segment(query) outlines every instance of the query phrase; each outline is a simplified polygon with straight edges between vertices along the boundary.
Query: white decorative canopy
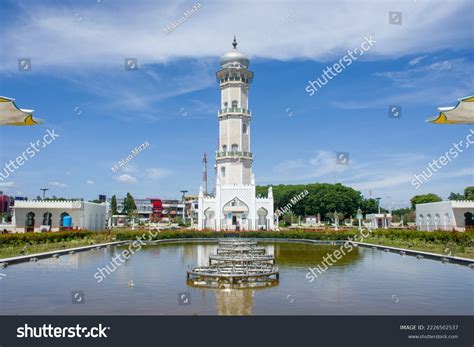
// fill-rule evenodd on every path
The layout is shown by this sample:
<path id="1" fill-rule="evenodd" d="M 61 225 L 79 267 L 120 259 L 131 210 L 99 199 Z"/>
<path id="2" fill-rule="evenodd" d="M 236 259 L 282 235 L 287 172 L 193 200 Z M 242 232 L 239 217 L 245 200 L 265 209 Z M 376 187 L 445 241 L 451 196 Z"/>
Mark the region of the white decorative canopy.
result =
<path id="1" fill-rule="evenodd" d="M 15 103 L 15 99 L 10 98 L 6 97 L 0 96 L 0 126 L 4 125 L 23 126 L 27 126 L 39 124 L 41 123 L 41 120 L 33 118 L 33 110 L 23 109 L 18 108 Z"/>
<path id="2" fill-rule="evenodd" d="M 458 99 L 459 101 L 457 105 L 452 107 L 443 107 L 437 108 L 440 112 L 438 116 L 430 117 L 425 121 L 437 124 L 474 124 L 474 96 L 469 96 L 464 98 Z"/>

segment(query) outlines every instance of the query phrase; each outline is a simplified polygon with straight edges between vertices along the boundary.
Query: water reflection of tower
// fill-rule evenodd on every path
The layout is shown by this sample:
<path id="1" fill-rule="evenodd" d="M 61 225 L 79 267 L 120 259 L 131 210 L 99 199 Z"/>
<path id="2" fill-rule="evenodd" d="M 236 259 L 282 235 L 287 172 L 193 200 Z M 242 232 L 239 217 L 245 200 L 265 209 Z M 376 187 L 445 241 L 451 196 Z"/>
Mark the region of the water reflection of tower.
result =
<path id="1" fill-rule="evenodd" d="M 275 255 L 275 246 L 273 245 L 266 245 L 265 248 L 265 254 L 270 255 Z"/>
<path id="2" fill-rule="evenodd" d="M 209 254 L 215 253 L 217 246 L 212 244 L 206 245 L 183 245 L 181 256 L 183 263 L 191 264 L 195 264 L 199 266 L 207 266 L 209 263 Z"/>
<path id="3" fill-rule="evenodd" d="M 216 310 L 218 315 L 252 315 L 253 301 L 253 295 L 254 291 L 250 289 L 226 289 L 222 290 L 216 290 Z"/>
<path id="4" fill-rule="evenodd" d="M 198 267 L 199 266 L 207 266 L 209 263 L 209 255 L 215 253 L 216 251 L 217 246 L 213 245 L 199 245 L 195 248 L 197 248 L 197 256 L 196 258 Z"/>

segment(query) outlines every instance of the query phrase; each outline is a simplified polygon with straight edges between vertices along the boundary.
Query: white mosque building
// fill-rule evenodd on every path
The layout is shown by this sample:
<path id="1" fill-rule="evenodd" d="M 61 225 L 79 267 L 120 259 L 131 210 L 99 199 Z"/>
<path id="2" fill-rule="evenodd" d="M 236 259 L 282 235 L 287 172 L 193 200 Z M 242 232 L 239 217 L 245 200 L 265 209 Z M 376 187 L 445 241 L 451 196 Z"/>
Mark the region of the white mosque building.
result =
<path id="1" fill-rule="evenodd" d="M 237 50 L 237 43 L 234 36 L 233 49 L 220 58 L 221 69 L 216 73 L 221 92 L 221 107 L 218 112 L 219 128 L 219 142 L 216 154 L 216 184 L 214 196 L 206 195 L 202 186 L 200 187 L 198 217 L 198 229 L 227 230 L 274 230 L 274 209 L 272 188 L 269 189 L 267 198 L 256 197 L 255 179 L 252 170 L 253 157 L 250 146 L 251 120 L 252 116 L 249 108 L 248 91 L 253 78 L 253 72 L 248 70 L 249 61 L 242 53 Z"/>

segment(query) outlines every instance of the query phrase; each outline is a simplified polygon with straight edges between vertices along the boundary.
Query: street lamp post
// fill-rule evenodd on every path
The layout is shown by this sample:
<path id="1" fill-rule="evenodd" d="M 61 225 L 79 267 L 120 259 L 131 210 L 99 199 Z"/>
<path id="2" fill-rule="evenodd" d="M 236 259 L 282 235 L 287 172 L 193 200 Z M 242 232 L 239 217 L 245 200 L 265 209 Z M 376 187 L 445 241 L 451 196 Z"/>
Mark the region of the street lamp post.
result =
<path id="1" fill-rule="evenodd" d="M 362 217 L 362 210 L 359 208 L 358 207 L 357 214 L 358 224 L 359 228 L 358 228 L 360 232 L 362 229 L 361 223 Z"/>
<path id="2" fill-rule="evenodd" d="M 45 199 L 45 195 L 46 191 L 50 190 L 47 188 L 42 188 L 39 190 L 43 191 L 43 201 Z"/>
<path id="3" fill-rule="evenodd" d="M 380 202 L 381 198 L 380 197 L 376 197 L 378 198 L 374 198 L 377 200 L 378 206 L 378 214 L 382 213 L 381 212 L 380 206 Z"/>
<path id="4" fill-rule="evenodd" d="M 183 211 L 183 222 L 185 225 L 186 221 L 186 209 L 185 194 L 189 191 L 185 190 L 181 190 L 180 192 L 182 193 Z"/>

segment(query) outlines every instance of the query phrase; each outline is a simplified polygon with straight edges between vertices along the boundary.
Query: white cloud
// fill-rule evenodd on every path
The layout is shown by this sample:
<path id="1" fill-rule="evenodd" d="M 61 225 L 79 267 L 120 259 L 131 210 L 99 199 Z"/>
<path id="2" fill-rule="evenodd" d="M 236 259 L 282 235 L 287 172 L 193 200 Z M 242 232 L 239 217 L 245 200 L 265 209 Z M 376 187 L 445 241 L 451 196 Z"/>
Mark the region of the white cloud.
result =
<path id="1" fill-rule="evenodd" d="M 150 168 L 146 170 L 147 176 L 148 178 L 152 180 L 156 180 L 168 175 L 172 172 L 166 169 L 154 168 Z"/>
<path id="2" fill-rule="evenodd" d="M 78 67 L 108 66 L 124 71 L 124 57 L 138 57 L 139 68 L 150 63 L 162 63 L 178 58 L 202 58 L 220 56 L 236 34 L 242 51 L 252 58 L 268 58 L 285 60 L 299 58 L 326 60 L 339 57 L 341 53 L 358 46 L 364 36 L 372 34 L 377 40 L 377 47 L 370 53 L 375 57 L 397 56 L 470 46 L 470 34 L 467 28 L 472 13 L 469 0 L 404 2 L 397 4 L 397 8 L 403 15 L 403 25 L 388 25 L 388 13 L 390 8 L 385 1 L 365 1 L 341 0 L 337 2 L 327 1 L 299 3 L 297 7 L 292 1 L 281 1 L 270 3 L 247 2 L 249 6 L 243 5 L 241 1 L 207 2 L 169 35 L 163 29 L 182 15 L 191 5 L 187 2 L 173 3 L 137 1 L 132 5 L 124 2 L 103 2 L 95 6 L 85 5 L 47 7 L 43 4 L 34 4 L 30 2 L 15 13 L 17 17 L 4 29 L 3 36 L 8 38 L 0 55 L 3 62 L 1 69 L 13 71 L 18 57 L 30 57 L 34 66 L 34 70 L 39 71 L 47 67 Z M 448 29 L 439 23 L 450 23 Z M 129 16 L 133 5 L 134 15 Z"/>
<path id="3" fill-rule="evenodd" d="M 7 182 L 0 182 L 0 187 L 14 187 L 15 185 L 15 183 L 11 181 Z"/>
<path id="4" fill-rule="evenodd" d="M 327 177 L 347 170 L 348 166 L 342 165 L 336 165 L 335 154 L 337 153 L 323 150 L 319 150 L 311 157 L 304 159 L 287 160 L 282 162 L 275 166 L 273 170 L 278 177 L 291 180 L 303 180 L 321 178 L 327 178 Z M 351 157 L 349 161 L 353 161 Z"/>
<path id="5" fill-rule="evenodd" d="M 414 174 L 424 169 L 424 163 L 428 164 L 432 155 L 415 152 L 387 153 L 380 155 L 371 154 L 367 157 L 360 155 L 349 153 L 349 165 L 335 165 L 335 153 L 330 151 L 318 151 L 313 155 L 306 159 L 298 158 L 282 162 L 273 168 L 271 177 L 259 177 L 266 182 L 279 182 L 285 184 L 290 184 L 316 182 L 321 182 L 333 183 L 338 182 L 362 192 L 365 196 L 382 197 L 384 206 L 391 201 L 404 201 L 417 194 L 436 193 L 442 196 L 448 196 L 451 191 L 462 190 L 464 186 L 471 185 L 474 179 L 472 167 L 460 167 L 453 163 L 445 167 L 436 174 L 418 190 L 411 184 Z"/>
<path id="6" fill-rule="evenodd" d="M 472 71 L 474 68 L 473 63 L 461 58 L 442 61 L 435 61 L 427 64 L 409 68 L 398 71 L 392 71 L 377 73 L 375 75 L 380 77 L 384 77 L 394 82 L 395 86 L 406 88 L 421 86 L 427 87 L 431 84 L 437 85 L 450 79 L 461 80 L 466 86 L 470 86 L 471 81 L 466 78 L 466 71 Z"/>
<path id="7" fill-rule="evenodd" d="M 413 66 L 396 71 L 386 71 L 373 74 L 383 80 L 385 86 L 377 89 L 368 91 L 366 97 L 360 96 L 356 99 L 350 99 L 331 101 L 331 105 L 337 108 L 347 110 L 356 110 L 380 108 L 387 108 L 389 104 L 402 105 L 417 104 L 421 101 L 443 107 L 443 103 L 450 103 L 455 104 L 458 98 L 470 95 L 472 94 L 472 82 L 465 73 L 474 71 L 474 63 L 462 58 L 445 61 L 439 60 Z M 433 106 L 433 112 L 437 113 L 436 106 Z M 445 87 L 449 82 L 449 88 Z M 387 80 L 392 83 L 386 83 Z"/>
<path id="8" fill-rule="evenodd" d="M 421 60 L 425 58 L 425 56 L 421 56 L 416 58 L 415 58 L 411 60 L 410 60 L 408 64 L 410 65 L 414 65 L 418 64 Z"/>
<path id="9" fill-rule="evenodd" d="M 56 181 L 51 181 L 53 182 L 49 182 L 50 187 L 51 186 L 63 188 L 68 186 L 67 185 L 63 183 Z"/>
<path id="10" fill-rule="evenodd" d="M 87 180 L 86 183 L 86 184 L 93 185 L 95 184 L 95 182 L 91 180 Z"/>
<path id="11" fill-rule="evenodd" d="M 127 173 L 133 173 L 137 172 L 137 167 L 135 165 L 127 163 L 127 165 L 123 166 L 121 170 Z"/>
<path id="12" fill-rule="evenodd" d="M 128 183 L 136 183 L 137 181 L 138 180 L 134 177 L 128 174 L 123 174 L 121 175 L 113 178 L 119 182 Z"/>

